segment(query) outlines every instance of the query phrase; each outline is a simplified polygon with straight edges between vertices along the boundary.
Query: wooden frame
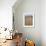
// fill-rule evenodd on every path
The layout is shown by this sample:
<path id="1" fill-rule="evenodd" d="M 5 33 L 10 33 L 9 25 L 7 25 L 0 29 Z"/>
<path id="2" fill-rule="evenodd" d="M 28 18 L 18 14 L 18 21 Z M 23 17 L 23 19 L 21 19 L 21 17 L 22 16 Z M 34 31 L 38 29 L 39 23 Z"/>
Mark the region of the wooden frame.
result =
<path id="1" fill-rule="evenodd" d="M 30 13 L 24 13 L 23 16 L 23 26 L 26 27 L 34 27 L 34 14 Z"/>

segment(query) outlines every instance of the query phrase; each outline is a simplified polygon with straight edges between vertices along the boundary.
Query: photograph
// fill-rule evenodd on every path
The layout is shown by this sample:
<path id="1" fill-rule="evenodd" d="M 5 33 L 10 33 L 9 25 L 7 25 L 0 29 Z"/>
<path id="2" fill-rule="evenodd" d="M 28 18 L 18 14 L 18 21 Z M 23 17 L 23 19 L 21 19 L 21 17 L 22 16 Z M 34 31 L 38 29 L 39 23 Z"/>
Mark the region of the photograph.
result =
<path id="1" fill-rule="evenodd" d="M 46 0 L 0 0 L 0 46 L 46 46 Z"/>

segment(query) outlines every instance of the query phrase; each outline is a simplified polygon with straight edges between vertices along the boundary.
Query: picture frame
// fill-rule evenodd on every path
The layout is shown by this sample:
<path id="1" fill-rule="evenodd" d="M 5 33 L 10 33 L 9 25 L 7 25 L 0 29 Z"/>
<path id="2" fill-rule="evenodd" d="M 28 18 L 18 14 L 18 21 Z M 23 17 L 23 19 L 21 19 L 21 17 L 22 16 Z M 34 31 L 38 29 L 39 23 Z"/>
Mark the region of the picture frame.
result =
<path id="1" fill-rule="evenodd" d="M 23 26 L 26 27 L 34 27 L 34 14 L 30 13 L 24 13 L 23 16 Z"/>

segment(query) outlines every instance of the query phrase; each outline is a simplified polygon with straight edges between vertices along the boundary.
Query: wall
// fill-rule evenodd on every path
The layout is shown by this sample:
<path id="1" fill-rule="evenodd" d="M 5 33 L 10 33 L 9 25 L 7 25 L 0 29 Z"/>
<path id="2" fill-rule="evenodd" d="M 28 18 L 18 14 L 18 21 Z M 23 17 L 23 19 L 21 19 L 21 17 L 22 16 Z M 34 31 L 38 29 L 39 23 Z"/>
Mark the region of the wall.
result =
<path id="1" fill-rule="evenodd" d="M 39 22 L 40 18 L 41 13 L 40 15 L 41 8 L 41 4 L 40 0 L 23 0 L 23 2 L 19 3 L 21 4 L 17 6 L 15 10 L 14 8 L 14 15 L 15 23 L 14 21 L 15 27 L 15 29 L 19 31 L 17 32 L 22 32 L 23 34 L 24 39 L 27 39 L 25 38 L 29 39 L 34 40 L 36 45 L 37 46 L 41 46 L 41 40 L 40 27 L 40 22 L 39 24 L 40 20 Z M 34 13 L 35 18 L 34 21 L 35 21 L 34 24 L 35 24 L 34 27 L 30 28 L 26 27 L 23 27 L 23 13 L 25 13 L 26 12 L 30 12 Z"/>
<path id="2" fill-rule="evenodd" d="M 12 28 L 12 7 L 16 1 L 17 0 L 0 0 L 0 27 L 6 27 L 10 29 Z"/>
<path id="3" fill-rule="evenodd" d="M 41 12 L 40 21 L 40 25 L 41 27 L 40 26 L 41 32 L 41 36 L 42 46 L 46 46 L 46 0 L 42 0 L 41 3 Z"/>

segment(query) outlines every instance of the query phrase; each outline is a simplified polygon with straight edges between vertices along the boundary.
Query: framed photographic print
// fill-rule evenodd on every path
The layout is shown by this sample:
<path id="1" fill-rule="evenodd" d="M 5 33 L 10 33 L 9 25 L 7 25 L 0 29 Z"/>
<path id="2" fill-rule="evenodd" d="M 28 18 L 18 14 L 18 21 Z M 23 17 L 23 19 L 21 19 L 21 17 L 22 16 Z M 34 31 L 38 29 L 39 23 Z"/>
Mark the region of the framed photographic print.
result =
<path id="1" fill-rule="evenodd" d="M 24 13 L 23 16 L 23 26 L 26 27 L 34 27 L 34 15 L 31 13 Z"/>

